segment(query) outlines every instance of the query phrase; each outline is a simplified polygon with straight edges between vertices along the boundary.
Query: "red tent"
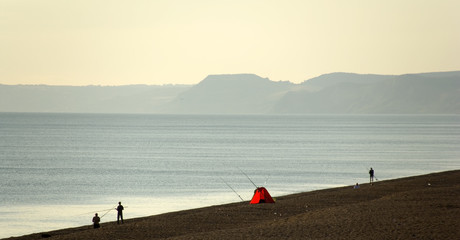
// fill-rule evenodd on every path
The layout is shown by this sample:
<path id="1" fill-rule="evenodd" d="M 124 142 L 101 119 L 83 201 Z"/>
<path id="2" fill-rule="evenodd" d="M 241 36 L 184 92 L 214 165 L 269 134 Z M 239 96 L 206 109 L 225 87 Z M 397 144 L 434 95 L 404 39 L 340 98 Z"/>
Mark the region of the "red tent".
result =
<path id="1" fill-rule="evenodd" d="M 275 203 L 268 191 L 263 187 L 259 187 L 254 191 L 254 195 L 251 201 L 250 200 L 250 204 L 267 203 Z"/>

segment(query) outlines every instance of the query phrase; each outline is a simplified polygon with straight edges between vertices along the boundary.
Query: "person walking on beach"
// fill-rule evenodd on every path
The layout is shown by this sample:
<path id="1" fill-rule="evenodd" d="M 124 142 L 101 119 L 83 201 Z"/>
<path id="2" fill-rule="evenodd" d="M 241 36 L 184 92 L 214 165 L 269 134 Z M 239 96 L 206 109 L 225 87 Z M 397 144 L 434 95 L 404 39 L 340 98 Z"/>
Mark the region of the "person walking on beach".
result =
<path id="1" fill-rule="evenodd" d="M 99 218 L 98 213 L 95 213 L 95 215 L 92 220 L 93 224 L 93 226 L 96 230 L 96 228 L 100 228 L 100 223 L 99 225 L 100 221 L 100 216 Z"/>
<path id="2" fill-rule="evenodd" d="M 370 183 L 372 186 L 374 179 L 374 172 L 373 168 L 370 168 L 369 172 L 370 178 Z"/>
<path id="3" fill-rule="evenodd" d="M 120 222 L 120 218 L 121 218 L 121 222 L 123 225 L 123 212 L 124 208 L 121 204 L 121 202 L 119 202 L 119 204 L 117 208 L 116 209 L 118 213 L 117 214 L 117 224 L 121 223 Z"/>

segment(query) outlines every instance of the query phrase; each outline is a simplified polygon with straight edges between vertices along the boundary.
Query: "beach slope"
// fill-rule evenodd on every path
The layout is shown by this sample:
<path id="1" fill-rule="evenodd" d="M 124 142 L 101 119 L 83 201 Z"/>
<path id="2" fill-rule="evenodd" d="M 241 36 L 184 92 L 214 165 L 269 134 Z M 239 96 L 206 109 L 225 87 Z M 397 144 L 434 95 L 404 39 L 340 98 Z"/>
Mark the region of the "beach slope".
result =
<path id="1" fill-rule="evenodd" d="M 23 240 L 48 238 L 58 240 L 81 239 L 89 240 L 138 239 L 275 239 L 460 239 L 460 170 L 418 176 L 384 181 L 377 181 L 374 185 L 362 184 L 359 189 L 353 189 L 353 186 L 321 190 L 278 197 L 275 204 L 265 204 L 251 205 L 247 202 L 222 205 L 126 220 L 124 224 L 118 225 L 114 222 L 103 223 L 100 229 L 93 229 L 90 225 L 81 227 L 28 235 L 9 239 Z"/>

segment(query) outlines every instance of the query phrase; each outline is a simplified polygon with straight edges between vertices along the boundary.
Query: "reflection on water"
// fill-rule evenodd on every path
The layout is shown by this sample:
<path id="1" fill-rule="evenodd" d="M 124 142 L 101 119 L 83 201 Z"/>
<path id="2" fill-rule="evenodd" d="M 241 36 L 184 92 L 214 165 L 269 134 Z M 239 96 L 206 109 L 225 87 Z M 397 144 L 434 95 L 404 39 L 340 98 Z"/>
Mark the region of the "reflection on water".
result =
<path id="1" fill-rule="evenodd" d="M 460 115 L 373 115 L 237 116 L 79 114 L 0 113 L 0 238 L 67 227 L 90 225 L 94 212 L 114 207 L 121 200 L 126 207 L 125 218 L 131 218 L 212 205 L 240 201 L 239 197 L 223 182 L 221 177 L 247 201 L 252 197 L 254 186 L 239 169 L 243 170 L 256 185 L 266 187 L 274 197 L 293 193 L 368 182 L 368 168 L 373 167 L 377 178 L 381 180 L 422 174 L 460 168 Z M 115 210 L 102 217 L 102 222 L 117 220 Z"/>

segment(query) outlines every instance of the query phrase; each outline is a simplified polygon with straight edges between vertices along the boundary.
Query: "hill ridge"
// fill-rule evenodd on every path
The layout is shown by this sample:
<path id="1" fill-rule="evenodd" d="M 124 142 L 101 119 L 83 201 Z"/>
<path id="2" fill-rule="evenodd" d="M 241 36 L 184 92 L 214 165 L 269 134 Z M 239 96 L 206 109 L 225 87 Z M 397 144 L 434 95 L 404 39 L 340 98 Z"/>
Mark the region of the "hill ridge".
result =
<path id="1" fill-rule="evenodd" d="M 0 112 L 59 112 L 86 113 L 135 113 L 158 114 L 460 114 L 460 71 L 391 75 L 343 73 L 338 72 L 326 74 L 295 84 L 288 81 L 274 81 L 251 73 L 237 74 L 211 74 L 195 85 L 161 85 L 89 86 L 10 85 L 0 85 Z"/>

